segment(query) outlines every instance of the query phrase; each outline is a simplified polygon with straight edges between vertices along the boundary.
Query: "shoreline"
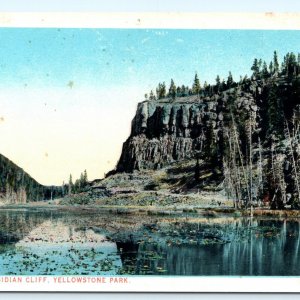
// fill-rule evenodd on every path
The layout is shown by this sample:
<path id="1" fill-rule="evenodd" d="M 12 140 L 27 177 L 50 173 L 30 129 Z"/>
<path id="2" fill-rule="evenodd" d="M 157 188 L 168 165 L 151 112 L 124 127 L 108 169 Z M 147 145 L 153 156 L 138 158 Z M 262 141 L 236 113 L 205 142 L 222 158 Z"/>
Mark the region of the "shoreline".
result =
<path id="1" fill-rule="evenodd" d="M 5 211 L 9 210 L 22 211 L 26 210 L 37 211 L 58 211 L 84 213 L 92 213 L 107 212 L 118 215 L 137 215 L 160 216 L 180 215 L 184 214 L 192 216 L 207 217 L 251 217 L 250 209 L 237 209 L 229 207 L 205 207 L 185 206 L 181 207 L 171 206 L 142 206 L 134 205 L 130 206 L 114 205 L 69 205 L 49 204 L 47 202 L 43 203 L 12 204 L 0 205 L 0 211 Z M 300 218 L 300 210 L 272 210 L 269 208 L 253 208 L 252 215 L 254 217 L 264 217 L 287 218 Z"/>

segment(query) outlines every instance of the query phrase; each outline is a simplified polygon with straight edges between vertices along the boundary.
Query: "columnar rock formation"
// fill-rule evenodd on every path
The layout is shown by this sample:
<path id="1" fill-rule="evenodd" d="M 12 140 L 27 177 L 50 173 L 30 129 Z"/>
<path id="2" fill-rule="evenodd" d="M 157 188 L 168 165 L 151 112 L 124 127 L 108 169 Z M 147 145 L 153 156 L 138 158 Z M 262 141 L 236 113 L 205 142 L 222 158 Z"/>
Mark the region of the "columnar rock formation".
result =
<path id="1" fill-rule="evenodd" d="M 236 88 L 208 97 L 193 96 L 178 98 L 174 101 L 168 99 L 164 99 L 157 101 L 145 101 L 138 104 L 137 111 L 132 123 L 131 135 L 124 144 L 122 154 L 117 167 L 118 171 L 130 171 L 142 169 L 156 169 L 173 162 L 188 158 L 194 158 L 196 154 L 204 155 L 206 143 L 211 129 L 214 137 L 213 143 L 217 143 L 220 137 L 224 122 L 224 113 L 228 113 L 228 106 L 225 104 L 230 101 L 233 96 L 236 98 L 235 105 L 240 114 L 247 116 L 252 111 L 256 112 L 257 108 L 252 93 L 244 93 L 240 88 Z"/>

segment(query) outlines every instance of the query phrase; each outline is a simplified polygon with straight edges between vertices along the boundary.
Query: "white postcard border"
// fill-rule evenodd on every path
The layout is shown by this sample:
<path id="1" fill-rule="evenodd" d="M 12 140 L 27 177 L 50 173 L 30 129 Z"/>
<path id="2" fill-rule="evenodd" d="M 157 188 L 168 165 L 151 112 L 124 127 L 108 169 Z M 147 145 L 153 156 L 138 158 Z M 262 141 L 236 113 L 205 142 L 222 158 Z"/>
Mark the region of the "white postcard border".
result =
<path id="1" fill-rule="evenodd" d="M 30 13 L 26 12 L 19 12 L 15 13 L 7 12 L 0 12 L 0 27 L 15 27 L 68 28 L 134 28 L 139 29 L 152 28 L 185 29 L 249 29 L 300 30 L 300 13 L 275 13 L 271 12 L 261 13 L 175 13 L 141 13 L 137 12 L 131 13 L 125 13 L 119 12 L 109 13 L 89 12 L 91 13 L 81 12 L 51 12 L 34 12 Z"/>
<path id="2" fill-rule="evenodd" d="M 139 276 L 120 277 L 110 276 L 87 277 L 83 276 L 0 276 L 0 291 L 4 292 L 8 291 L 21 292 L 33 291 L 74 292 L 202 292 L 284 292 L 291 293 L 300 292 L 300 277 L 234 277 L 226 276 L 220 277 L 192 276 Z M 153 28 L 199 29 L 252 29 L 275 30 L 300 30 L 300 13 L 137 13 L 43 13 L 39 12 L 31 13 L 9 13 L 0 13 L 0 27 L 14 27 L 67 28 L 134 28 L 138 29 Z M 78 283 L 76 278 L 87 278 L 84 282 Z M 91 282 L 93 277 L 96 282 Z M 20 282 L 17 278 L 22 278 Z"/>
<path id="3" fill-rule="evenodd" d="M 282 292 L 287 293 L 293 293 L 300 292 L 300 277 L 262 277 L 258 276 L 248 277 L 235 277 L 225 276 L 221 277 L 207 276 L 133 276 L 126 277 L 122 276 L 24 276 L 0 276 L 0 291 L 29 292 L 31 291 L 40 292 L 50 291 L 55 292 L 216 292 L 245 292 L 268 293 Z"/>

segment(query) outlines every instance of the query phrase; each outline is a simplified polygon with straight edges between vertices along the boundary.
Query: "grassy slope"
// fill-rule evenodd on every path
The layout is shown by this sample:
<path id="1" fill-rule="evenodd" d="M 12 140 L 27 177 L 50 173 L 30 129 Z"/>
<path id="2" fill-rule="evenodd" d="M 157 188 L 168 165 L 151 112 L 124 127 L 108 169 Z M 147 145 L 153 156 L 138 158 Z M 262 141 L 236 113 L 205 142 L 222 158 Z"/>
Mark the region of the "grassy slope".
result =
<path id="1" fill-rule="evenodd" d="M 165 168 L 158 170 L 148 170 L 131 173 L 118 173 L 104 179 L 93 186 L 89 192 L 66 197 L 60 201 L 60 204 L 70 205 L 71 204 L 91 204 L 99 206 L 113 206 L 150 207 L 195 208 L 227 206 L 232 206 L 232 202 L 227 200 L 222 191 L 221 180 L 211 180 L 212 173 L 206 169 L 203 163 L 200 173 L 200 179 L 197 183 L 194 178 L 195 160 L 186 160 L 188 161 L 177 162 Z"/>

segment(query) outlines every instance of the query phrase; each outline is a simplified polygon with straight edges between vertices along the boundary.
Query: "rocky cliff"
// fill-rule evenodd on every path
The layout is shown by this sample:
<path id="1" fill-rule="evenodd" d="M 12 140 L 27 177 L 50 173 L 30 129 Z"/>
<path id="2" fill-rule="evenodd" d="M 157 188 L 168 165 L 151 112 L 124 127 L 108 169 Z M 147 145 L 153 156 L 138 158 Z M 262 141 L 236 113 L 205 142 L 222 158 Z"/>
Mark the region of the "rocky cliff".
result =
<path id="1" fill-rule="evenodd" d="M 253 83 L 252 86 L 253 91 L 243 92 L 241 88 L 233 88 L 221 93 L 217 93 L 211 96 L 194 96 L 176 98 L 174 102 L 170 99 L 164 99 L 156 101 L 145 101 L 138 104 L 137 111 L 132 123 L 131 134 L 123 146 L 122 154 L 117 166 L 117 171 L 123 171 L 130 172 L 134 170 L 147 169 L 155 169 L 160 168 L 173 162 L 197 156 L 204 157 L 210 133 L 214 135 L 213 143 L 217 143 L 220 138 L 220 134 L 224 124 L 225 114 L 228 113 L 228 104 L 233 96 L 236 100 L 234 104 L 241 118 L 246 118 L 251 112 L 256 113 L 257 106 L 252 92 L 256 92 L 257 83 Z"/>

